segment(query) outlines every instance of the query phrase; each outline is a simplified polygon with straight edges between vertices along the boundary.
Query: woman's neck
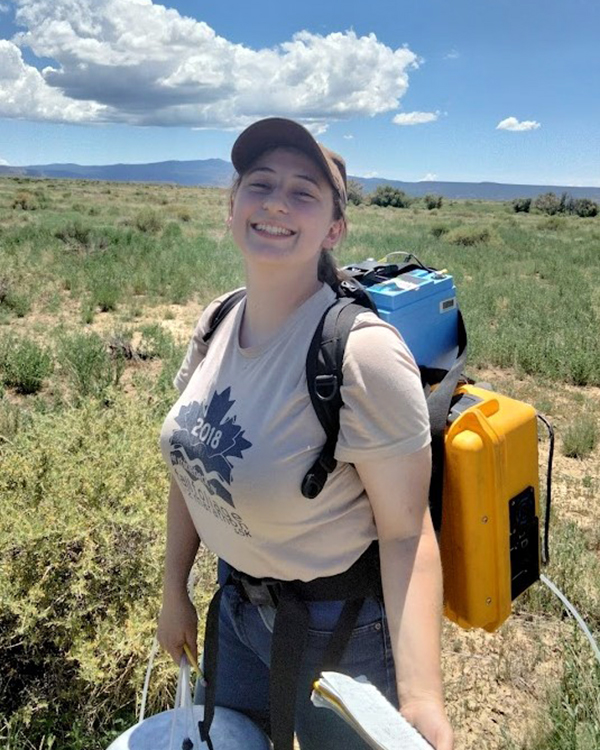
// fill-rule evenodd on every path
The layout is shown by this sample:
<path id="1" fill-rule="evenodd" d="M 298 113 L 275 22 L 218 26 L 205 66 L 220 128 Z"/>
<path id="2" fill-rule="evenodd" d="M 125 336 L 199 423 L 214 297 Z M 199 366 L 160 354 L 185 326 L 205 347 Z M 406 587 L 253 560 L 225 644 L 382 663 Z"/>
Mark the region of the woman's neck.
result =
<path id="1" fill-rule="evenodd" d="M 245 311 L 240 330 L 240 347 L 245 348 L 258 346 L 269 340 L 285 323 L 288 318 L 308 299 L 323 286 L 315 274 L 308 275 L 300 274 L 292 276 L 288 274 L 284 276 L 277 273 L 267 274 L 252 274 L 247 270 L 246 284 L 247 296 Z"/>

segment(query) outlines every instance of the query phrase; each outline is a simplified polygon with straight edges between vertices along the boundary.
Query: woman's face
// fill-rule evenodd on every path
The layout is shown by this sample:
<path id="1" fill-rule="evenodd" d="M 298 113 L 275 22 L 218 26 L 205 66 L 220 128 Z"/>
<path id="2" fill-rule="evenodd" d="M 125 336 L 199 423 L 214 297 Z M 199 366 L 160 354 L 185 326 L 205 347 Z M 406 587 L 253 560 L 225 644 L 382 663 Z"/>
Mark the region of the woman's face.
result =
<path id="1" fill-rule="evenodd" d="M 323 247 L 332 248 L 340 238 L 343 227 L 343 220 L 335 220 L 332 187 L 320 168 L 306 155 L 293 149 L 278 148 L 261 156 L 242 177 L 233 201 L 229 222 L 235 242 L 241 249 L 247 262 L 252 264 L 306 267 L 316 273 L 320 252 Z"/>

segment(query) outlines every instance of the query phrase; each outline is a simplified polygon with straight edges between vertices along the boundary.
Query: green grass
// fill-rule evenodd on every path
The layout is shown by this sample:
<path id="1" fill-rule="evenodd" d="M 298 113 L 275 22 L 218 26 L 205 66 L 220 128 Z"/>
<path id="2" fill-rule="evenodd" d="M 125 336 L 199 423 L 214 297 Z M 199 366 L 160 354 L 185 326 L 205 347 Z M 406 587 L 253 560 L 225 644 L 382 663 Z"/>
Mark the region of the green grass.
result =
<path id="1" fill-rule="evenodd" d="M 168 475 L 156 445 L 162 420 L 175 397 L 171 382 L 181 360 L 200 305 L 243 281 L 240 256 L 224 226 L 228 202 L 225 191 L 164 186 L 0 178 L 0 642 L 0 746 L 12 750 L 102 750 L 134 717 L 158 613 Z M 595 464 L 598 417 L 597 393 L 588 386 L 600 386 L 600 354 L 597 341 L 600 319 L 600 220 L 517 214 L 506 204 L 447 200 L 432 212 L 420 201 L 406 210 L 362 206 L 350 207 L 350 235 L 339 253 L 342 264 L 403 250 L 453 274 L 469 334 L 469 366 L 510 374 L 513 391 L 553 414 L 564 460 L 586 472 L 576 487 L 567 483 L 568 471 L 557 473 L 559 501 L 551 538 L 551 563 L 547 573 L 576 605 L 597 636 L 600 631 L 600 533 L 597 523 L 577 523 L 582 508 L 595 508 L 600 481 Z M 515 602 L 514 629 L 529 617 L 553 623 L 560 632 L 560 655 L 539 650 L 530 660 L 562 661 L 559 677 L 549 684 L 548 701 L 530 708 L 540 721 L 524 742 L 492 746 L 528 750 L 583 750 L 598 746 L 599 672 L 589 657 L 588 645 L 569 624 L 554 596 L 539 584 Z M 149 713 L 168 707 L 173 701 L 174 668 L 162 657 L 151 688 Z M 200 556 L 197 602 L 204 609 L 214 581 L 214 559 Z M 500 633 L 504 651 L 519 660 L 522 642 Z M 501 682 L 511 670 L 498 668 L 497 680 L 508 690 L 522 691 L 520 683 Z M 484 748 L 490 737 L 485 730 L 478 741 Z"/>

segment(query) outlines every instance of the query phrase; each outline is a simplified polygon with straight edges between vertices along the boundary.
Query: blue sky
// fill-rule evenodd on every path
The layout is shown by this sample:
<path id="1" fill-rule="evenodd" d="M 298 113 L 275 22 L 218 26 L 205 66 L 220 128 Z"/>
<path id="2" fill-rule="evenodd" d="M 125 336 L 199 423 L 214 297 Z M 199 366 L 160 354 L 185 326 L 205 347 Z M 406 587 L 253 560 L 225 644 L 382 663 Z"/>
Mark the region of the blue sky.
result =
<path id="1" fill-rule="evenodd" d="M 0 162 L 13 165 L 64 162 L 95 164 L 228 157 L 236 133 L 260 116 L 282 115 L 303 121 L 322 141 L 345 156 L 350 173 L 412 181 L 424 179 L 600 186 L 600 4 L 595 0 L 395 0 L 287 3 L 273 0 L 214 2 L 171 0 L 163 6 L 148 0 L 0 0 Z"/>

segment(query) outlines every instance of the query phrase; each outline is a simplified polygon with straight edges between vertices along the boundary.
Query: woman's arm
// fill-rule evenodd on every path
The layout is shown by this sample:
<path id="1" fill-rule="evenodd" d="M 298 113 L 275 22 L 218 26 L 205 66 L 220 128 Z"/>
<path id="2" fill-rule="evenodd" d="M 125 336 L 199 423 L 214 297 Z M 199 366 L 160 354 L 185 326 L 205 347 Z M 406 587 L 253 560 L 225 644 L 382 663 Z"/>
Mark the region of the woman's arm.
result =
<path id="1" fill-rule="evenodd" d="M 178 665 L 181 658 L 184 643 L 188 644 L 196 660 L 197 658 L 197 615 L 187 592 L 187 581 L 199 544 L 199 538 L 178 485 L 172 477 L 170 488 L 167 515 L 167 536 L 162 607 L 159 619 L 157 636 L 162 647 L 169 652 Z"/>
<path id="2" fill-rule="evenodd" d="M 371 503 L 378 532 L 384 597 L 395 662 L 399 698 L 402 712 L 437 750 L 452 750 L 452 731 L 444 711 L 440 658 L 440 639 L 442 596 L 442 579 L 439 551 L 428 508 L 428 493 L 431 470 L 431 455 L 428 447 L 408 455 L 355 463 Z"/>

